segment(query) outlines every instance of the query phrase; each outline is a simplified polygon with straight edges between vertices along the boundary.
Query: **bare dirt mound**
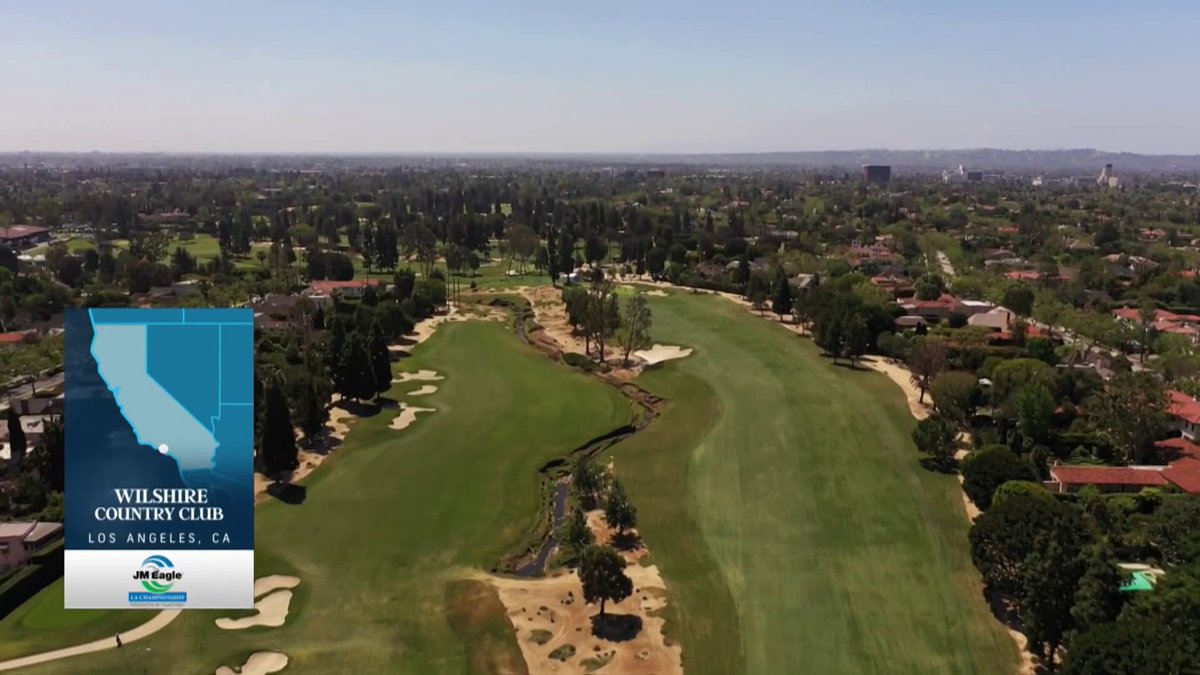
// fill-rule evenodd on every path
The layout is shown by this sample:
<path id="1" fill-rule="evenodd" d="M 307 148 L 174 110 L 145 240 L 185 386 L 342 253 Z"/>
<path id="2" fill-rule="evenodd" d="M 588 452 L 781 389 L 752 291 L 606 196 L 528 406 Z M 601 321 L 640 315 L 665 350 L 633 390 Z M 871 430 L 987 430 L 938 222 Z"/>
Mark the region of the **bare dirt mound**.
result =
<path id="1" fill-rule="evenodd" d="M 278 652 L 256 652 L 250 656 L 246 662 L 238 669 L 222 666 L 216 669 L 215 675 L 267 675 L 281 671 L 288 665 L 288 658 L 285 654 Z"/>

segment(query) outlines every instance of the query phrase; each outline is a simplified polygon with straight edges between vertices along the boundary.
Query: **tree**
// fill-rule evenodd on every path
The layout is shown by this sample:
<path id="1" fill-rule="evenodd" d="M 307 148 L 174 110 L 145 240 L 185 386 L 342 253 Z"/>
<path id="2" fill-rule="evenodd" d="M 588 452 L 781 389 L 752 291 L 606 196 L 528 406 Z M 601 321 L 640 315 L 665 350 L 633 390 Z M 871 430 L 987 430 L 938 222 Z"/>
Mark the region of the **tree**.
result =
<path id="1" fill-rule="evenodd" d="M 7 416 L 7 427 L 9 436 L 10 460 L 17 473 L 21 471 L 27 447 L 27 439 L 19 416 L 14 407 L 10 406 Z"/>
<path id="2" fill-rule="evenodd" d="M 637 526 L 637 510 L 629 501 L 623 485 L 619 480 L 614 478 L 611 483 L 606 502 L 604 515 L 606 523 L 620 535 Z"/>
<path id="3" fill-rule="evenodd" d="M 1035 295 L 1032 290 L 1024 283 L 1016 283 L 1010 285 L 1004 289 L 1001 301 L 1002 305 L 1022 317 L 1029 317 L 1032 313 L 1035 300 Z"/>
<path id="4" fill-rule="evenodd" d="M 577 506 L 572 511 L 570 516 L 561 529 L 560 538 L 563 544 L 577 556 L 581 555 L 586 549 L 595 543 L 595 536 L 588 526 L 584 510 Z"/>
<path id="5" fill-rule="evenodd" d="M 1003 483 L 993 492 L 991 504 L 992 509 L 1007 499 L 1016 497 L 1023 498 L 1037 498 L 1051 500 L 1056 499 L 1047 489 L 1037 482 L 1025 480 L 1011 480 Z"/>
<path id="6" fill-rule="evenodd" d="M 585 549 L 581 557 L 578 573 L 583 587 L 584 600 L 589 603 L 600 601 L 600 616 L 605 617 L 605 605 L 607 601 L 619 602 L 632 594 L 633 588 L 632 581 L 625 573 L 626 561 L 611 547 L 594 545 Z"/>
<path id="7" fill-rule="evenodd" d="M 1024 594 L 1020 612 L 1022 627 L 1029 640 L 1030 651 L 1038 655 L 1052 673 L 1055 669 L 1058 649 L 1073 624 L 1072 609 L 1080 578 L 1085 570 L 1075 536 L 1060 543 L 1057 530 L 1051 536 L 1035 540 L 1033 549 L 1024 562 Z"/>
<path id="8" fill-rule="evenodd" d="M 925 395 L 934 380 L 947 365 L 947 349 L 945 343 L 939 340 L 928 338 L 922 338 L 914 343 L 910 350 L 908 363 L 911 373 L 912 382 L 920 391 L 919 402 L 923 403 Z"/>
<path id="9" fill-rule="evenodd" d="M 590 458 L 580 457 L 575 463 L 572 469 L 571 482 L 577 496 L 584 505 L 589 507 L 595 504 L 596 497 L 604 487 L 604 476 L 594 465 Z"/>
<path id="10" fill-rule="evenodd" d="M 298 424 L 304 434 L 306 442 L 310 442 L 320 434 L 329 418 L 329 414 L 326 405 L 329 401 L 328 384 L 321 381 L 311 373 L 306 373 L 304 378 L 303 387 L 298 407 Z"/>
<path id="11" fill-rule="evenodd" d="M 1153 442 L 1162 437 L 1167 428 L 1166 412 L 1168 401 L 1164 384 L 1156 375 L 1149 371 L 1117 373 L 1108 383 L 1101 392 L 1090 399 L 1088 407 L 1089 416 L 1099 432 L 1112 446 L 1120 451 L 1125 461 L 1141 463 L 1147 459 L 1153 451 Z"/>
<path id="12" fill-rule="evenodd" d="M 259 450 L 259 464 L 262 472 L 278 482 L 283 474 L 295 470 L 299 464 L 295 432 L 282 378 L 278 373 L 273 373 L 265 382 L 261 446 Z"/>
<path id="13" fill-rule="evenodd" d="M 648 346 L 650 339 L 650 331 L 652 320 L 649 304 L 642 295 L 635 295 L 627 301 L 624 319 L 617 336 L 618 343 L 623 347 L 625 364 L 629 365 L 631 352 L 635 349 Z"/>
<path id="14" fill-rule="evenodd" d="M 793 300 L 790 283 L 782 266 L 776 268 L 775 276 L 772 288 L 772 312 L 776 313 L 782 321 L 783 315 L 788 314 L 792 311 Z"/>
<path id="15" fill-rule="evenodd" d="M 339 393 L 345 398 L 355 400 L 369 399 L 377 394 L 376 378 L 368 345 L 362 334 L 357 330 L 347 335 L 337 367 Z"/>
<path id="16" fill-rule="evenodd" d="M 1200 495 L 1167 499 L 1153 514 L 1150 525 L 1150 535 L 1167 563 L 1175 565 L 1192 562 L 1200 562 Z"/>
<path id="17" fill-rule="evenodd" d="M 930 390 L 937 410 L 952 419 L 961 424 L 966 422 L 975 411 L 975 402 L 978 396 L 978 379 L 973 373 L 966 371 L 943 371 L 935 376 L 930 386 Z"/>
<path id="18" fill-rule="evenodd" d="M 987 586 L 998 593 L 1016 596 L 1024 592 L 1025 563 L 1035 548 L 1035 542 L 1045 537 L 1058 536 L 1060 545 L 1080 551 L 1087 542 L 1087 530 L 1085 522 L 1076 508 L 1064 502 L 1024 496 L 1013 496 L 981 514 L 972 525 L 969 536 L 972 559 Z"/>
<path id="19" fill-rule="evenodd" d="M 919 450 L 929 456 L 935 466 L 942 468 L 948 468 L 953 465 L 958 433 L 958 425 L 946 415 L 939 412 L 918 422 L 912 434 L 913 440 Z"/>
<path id="20" fill-rule="evenodd" d="M 1103 544 L 1098 544 L 1085 553 L 1085 568 L 1078 585 L 1071 610 L 1075 630 L 1082 632 L 1099 625 L 1115 621 L 1123 605 L 1123 598 L 1120 589 L 1123 582 L 1123 575 L 1117 565 L 1111 548 Z"/>
<path id="21" fill-rule="evenodd" d="M 980 509 L 986 510 L 991 506 L 994 493 L 1000 486 L 1009 481 L 1036 480 L 1033 469 L 1006 446 L 993 444 L 974 453 L 963 462 L 962 470 L 964 491 Z"/>
<path id="22" fill-rule="evenodd" d="M 1023 387 L 1017 392 L 1016 405 L 1018 412 L 1018 426 L 1022 434 L 1036 443 L 1046 443 L 1049 439 L 1055 407 L 1055 403 L 1048 387 L 1040 383 L 1033 383 Z"/>
<path id="23" fill-rule="evenodd" d="M 507 237 L 510 251 L 518 263 L 518 272 L 523 274 L 527 263 L 536 253 L 539 242 L 538 236 L 529 226 L 521 224 L 514 224 L 508 228 Z"/>
<path id="24" fill-rule="evenodd" d="M 64 491 L 65 475 L 65 429 L 61 416 L 55 416 L 45 422 L 42 435 L 30 455 L 30 464 L 43 484 L 52 491 L 60 492 Z"/>
<path id="25" fill-rule="evenodd" d="M 918 300 L 935 300 L 941 296 L 944 287 L 944 283 L 940 275 L 933 273 L 927 273 L 918 279 L 915 284 L 916 296 Z"/>
<path id="26" fill-rule="evenodd" d="M 391 354 L 379 321 L 377 319 L 372 322 L 369 335 L 369 354 L 373 385 L 376 396 L 391 389 L 393 376 L 391 366 Z"/>

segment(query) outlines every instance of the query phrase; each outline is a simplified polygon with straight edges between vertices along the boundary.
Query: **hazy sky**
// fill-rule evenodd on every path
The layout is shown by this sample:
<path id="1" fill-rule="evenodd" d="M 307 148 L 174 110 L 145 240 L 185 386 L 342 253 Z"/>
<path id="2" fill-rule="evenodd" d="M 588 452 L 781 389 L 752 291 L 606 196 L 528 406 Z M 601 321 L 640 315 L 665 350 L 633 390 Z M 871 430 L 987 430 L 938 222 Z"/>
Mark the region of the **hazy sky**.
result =
<path id="1" fill-rule="evenodd" d="M 880 148 L 1088 148 L 1149 152 L 1200 152 L 1200 2 L 1039 0 L 886 2 L 762 0 L 606 0 L 428 0 L 424 2 L 84 1 L 28 2 L 0 0 L 0 150 L 423 152 L 427 151 L 702 152 Z"/>

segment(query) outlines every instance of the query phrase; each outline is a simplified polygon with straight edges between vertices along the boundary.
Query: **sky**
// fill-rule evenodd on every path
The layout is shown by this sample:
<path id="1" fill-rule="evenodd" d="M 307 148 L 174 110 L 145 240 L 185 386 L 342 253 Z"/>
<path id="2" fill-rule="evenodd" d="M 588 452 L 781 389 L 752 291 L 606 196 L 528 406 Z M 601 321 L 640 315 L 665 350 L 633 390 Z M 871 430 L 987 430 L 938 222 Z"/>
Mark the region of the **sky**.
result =
<path id="1" fill-rule="evenodd" d="M 834 149 L 1081 148 L 1152 153 L 1200 153 L 1200 4 L 1191 0 L 1127 2 L 1060 0 L 865 2 L 850 0 L 625 1 L 439 0 L 421 2 L 156 0 L 0 2 L 0 151 L 321 152 L 335 153 L 446 152 L 755 152 Z"/>

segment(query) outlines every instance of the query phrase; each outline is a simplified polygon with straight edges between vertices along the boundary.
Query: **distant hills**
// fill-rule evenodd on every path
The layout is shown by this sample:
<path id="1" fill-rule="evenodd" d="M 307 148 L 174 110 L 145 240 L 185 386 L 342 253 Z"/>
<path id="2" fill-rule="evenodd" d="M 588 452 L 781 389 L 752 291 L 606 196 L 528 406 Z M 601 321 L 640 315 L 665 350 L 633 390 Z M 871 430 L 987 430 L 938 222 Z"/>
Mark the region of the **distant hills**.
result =
<path id="1" fill-rule="evenodd" d="M 388 168 L 398 166 L 444 166 L 457 165 L 549 167 L 554 165 L 593 166 L 659 166 L 686 165 L 690 167 L 785 169 L 792 168 L 858 170 L 862 164 L 889 164 L 900 174 L 935 172 L 963 166 L 971 170 L 1033 174 L 1098 175 L 1104 164 L 1113 163 L 1116 175 L 1145 174 L 1200 174 L 1200 155 L 1157 155 L 1103 151 L 1094 149 L 1020 150 L 982 148 L 974 149 L 922 150 L 871 149 L 749 153 L 424 153 L 286 153 L 62 153 L 38 152 L 0 153 L 0 168 L 39 167 L 66 168 L 85 167 L 143 167 L 208 169 L 238 167 L 284 170 L 314 168 L 336 171 Z"/>

